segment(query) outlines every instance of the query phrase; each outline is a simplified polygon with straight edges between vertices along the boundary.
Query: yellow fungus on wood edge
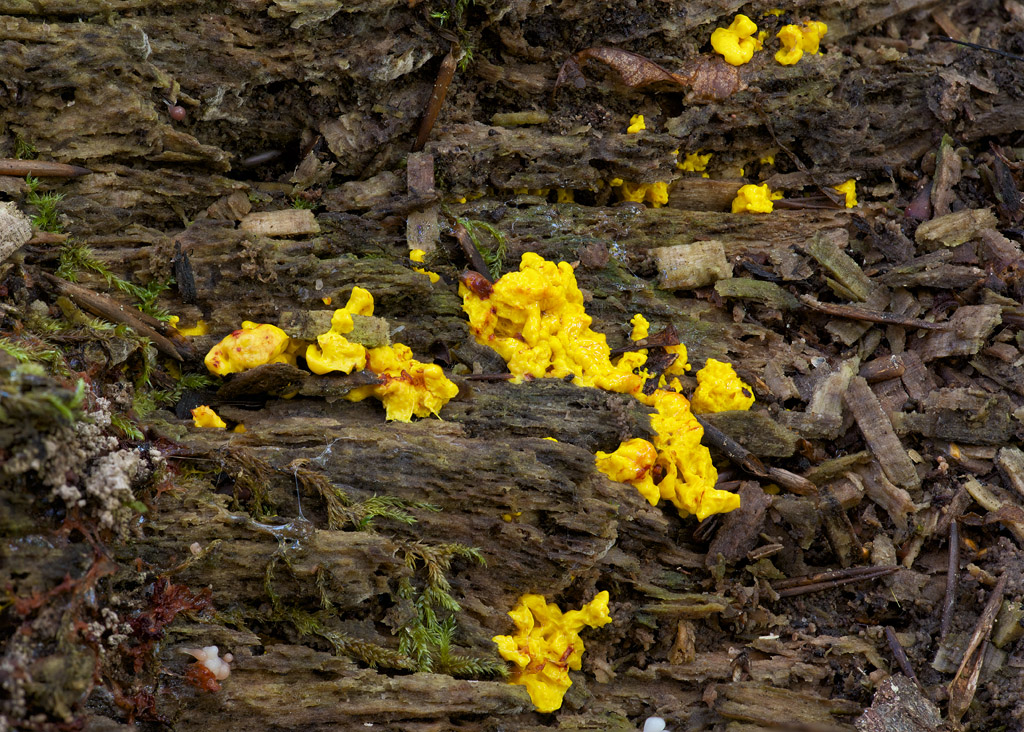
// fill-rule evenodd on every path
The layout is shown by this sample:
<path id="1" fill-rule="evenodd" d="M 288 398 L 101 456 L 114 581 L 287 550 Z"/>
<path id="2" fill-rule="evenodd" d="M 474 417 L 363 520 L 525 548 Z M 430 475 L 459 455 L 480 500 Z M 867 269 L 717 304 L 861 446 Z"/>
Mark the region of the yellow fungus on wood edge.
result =
<path id="1" fill-rule="evenodd" d="M 215 428 L 222 429 L 226 428 L 226 424 L 212 408 L 206 405 L 201 405 L 191 410 L 193 418 L 194 425 L 199 428 Z"/>
<path id="2" fill-rule="evenodd" d="M 727 28 L 718 28 L 711 34 L 711 45 L 716 52 L 722 55 L 726 62 L 734 66 L 740 66 L 750 61 L 758 45 L 758 41 L 752 37 L 758 30 L 756 24 L 746 16 L 742 14 L 738 14 Z"/>
<path id="3" fill-rule="evenodd" d="M 755 400 L 752 389 L 738 377 L 732 365 L 715 359 L 708 359 L 705 366 L 697 372 L 698 386 L 693 395 L 691 406 L 694 412 L 698 414 L 737 410 L 748 410 L 753 404 Z"/>
<path id="4" fill-rule="evenodd" d="M 514 635 L 497 635 L 492 638 L 503 658 L 516 664 L 510 683 L 525 686 L 537 710 L 541 712 L 552 712 L 560 708 L 565 694 L 572 682 L 567 671 L 580 669 L 585 646 L 578 633 L 585 627 L 598 628 L 612 621 L 608 611 L 609 593 L 603 590 L 579 610 L 571 610 L 563 613 L 557 605 L 548 603 L 541 594 L 523 594 L 516 607 L 508 613 L 515 623 L 516 631 Z"/>

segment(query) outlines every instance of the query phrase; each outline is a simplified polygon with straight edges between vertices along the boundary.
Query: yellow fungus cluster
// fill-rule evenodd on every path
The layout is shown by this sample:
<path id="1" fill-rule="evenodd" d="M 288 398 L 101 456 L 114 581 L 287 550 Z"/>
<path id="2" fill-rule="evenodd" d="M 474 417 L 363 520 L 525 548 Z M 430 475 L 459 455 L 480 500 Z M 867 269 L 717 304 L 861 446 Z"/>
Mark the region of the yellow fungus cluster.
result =
<path id="1" fill-rule="evenodd" d="M 420 249 L 414 249 L 410 251 L 409 257 L 412 262 L 419 263 L 423 263 L 426 254 L 424 250 Z M 440 280 L 440 276 L 436 273 L 419 267 L 413 267 L 414 271 L 418 272 L 427 276 L 432 284 L 437 282 Z"/>
<path id="2" fill-rule="evenodd" d="M 445 377 L 440 366 L 415 361 L 408 347 L 400 343 L 368 349 L 361 344 L 349 341 L 346 337 L 354 328 L 353 316 L 372 316 L 374 307 L 372 294 L 362 288 L 355 286 L 345 307 L 334 311 L 330 330 L 317 336 L 315 345 L 301 340 L 292 340 L 276 326 L 245 322 L 242 329 L 225 338 L 206 355 L 206 364 L 211 372 L 222 375 L 238 372 L 268 363 L 285 362 L 295 365 L 297 352 L 304 347 L 306 364 L 316 374 L 335 372 L 349 373 L 366 369 L 375 374 L 382 383 L 359 387 L 349 392 L 345 398 L 351 401 L 360 401 L 370 396 L 380 399 L 385 407 L 387 419 L 408 422 L 413 416 L 424 417 L 438 413 L 442 406 L 458 393 L 458 387 Z"/>
<path id="3" fill-rule="evenodd" d="M 172 327 L 181 335 L 190 337 L 207 335 L 209 330 L 208 325 L 205 320 L 199 319 L 194 327 L 177 327 L 180 320 L 179 316 L 171 315 L 167 322 Z"/>
<path id="4" fill-rule="evenodd" d="M 515 383 L 521 383 L 524 378 L 562 378 L 573 375 L 573 383 L 621 393 L 639 393 L 643 379 L 632 371 L 644 364 L 646 356 L 635 353 L 625 353 L 617 364 L 612 364 L 605 336 L 590 329 L 592 319 L 586 314 L 572 266 L 565 262 L 557 264 L 545 260 L 535 253 L 527 252 L 522 257 L 519 271 L 506 274 L 494 284 L 491 294 L 480 296 L 462 284 L 460 288 L 464 309 L 469 317 L 471 331 L 476 341 L 497 351 L 506 361 Z"/>
<path id="5" fill-rule="evenodd" d="M 244 321 L 241 328 L 228 335 L 209 351 L 203 361 L 210 372 L 222 376 L 240 372 L 270 363 L 287 363 L 295 365 L 295 354 L 291 347 L 291 341 L 284 331 L 273 325 Z"/>
<path id="6" fill-rule="evenodd" d="M 580 670 L 584 644 L 578 633 L 585 627 L 598 628 L 612 621 L 608 611 L 609 593 L 603 590 L 579 610 L 571 610 L 563 613 L 557 605 L 547 602 L 542 595 L 524 594 L 514 609 L 508 613 L 515 623 L 516 631 L 514 635 L 499 635 L 492 638 L 503 658 L 516 665 L 511 682 L 525 687 L 538 711 L 547 713 L 559 709 L 566 692 L 572 684 L 568 670 Z"/>
<path id="7" fill-rule="evenodd" d="M 656 432 L 652 442 L 636 438 L 623 443 L 614 453 L 597 452 L 596 467 L 612 479 L 632 484 L 652 506 L 662 499 L 669 500 L 683 517 L 695 515 L 699 521 L 712 514 L 732 511 L 740 505 L 740 496 L 715 488 L 717 473 L 707 448 L 701 444 L 703 429 L 691 413 L 689 401 L 681 393 L 659 389 L 646 401 L 657 409 L 651 417 L 651 426 Z"/>
<path id="8" fill-rule="evenodd" d="M 635 183 L 616 178 L 609 183 L 613 187 L 618 187 L 619 200 L 639 203 L 650 202 L 655 209 L 668 203 L 668 182 L 640 183 Z"/>
<path id="9" fill-rule="evenodd" d="M 712 359 L 708 359 L 705 366 L 696 373 L 698 384 L 691 401 L 691 409 L 698 414 L 735 410 L 748 410 L 753 404 L 755 399 L 751 388 L 739 378 L 732 365 Z"/>
<path id="10" fill-rule="evenodd" d="M 313 373 L 324 374 L 334 371 L 345 373 L 362 370 L 366 365 L 366 348 L 360 344 L 351 342 L 344 336 L 354 330 L 353 315 L 370 316 L 373 312 L 373 297 L 367 290 L 355 286 L 345 307 L 335 310 L 332 318 L 330 330 L 317 336 L 317 343 L 307 346 L 305 356 L 307 365 Z"/>
<path id="11" fill-rule="evenodd" d="M 805 53 L 812 54 L 820 53 L 819 48 L 820 40 L 827 32 L 827 25 L 820 21 L 807 21 L 803 27 L 791 24 L 782 27 L 777 36 L 783 47 L 775 55 L 776 61 L 783 65 L 792 65 L 797 63 Z"/>
<path id="12" fill-rule="evenodd" d="M 381 399 L 386 411 L 386 419 L 405 422 L 411 421 L 411 416 L 424 417 L 438 414 L 443 405 L 458 394 L 458 387 L 446 378 L 441 367 L 434 364 L 424 364 L 413 359 L 411 349 L 403 344 L 397 343 L 392 346 L 383 346 L 367 350 L 367 369 L 375 374 L 382 380 L 382 384 L 359 387 L 348 393 L 345 398 L 351 401 L 360 401 L 370 396 Z"/>
<path id="13" fill-rule="evenodd" d="M 627 129 L 627 134 L 635 134 L 640 132 L 646 130 L 645 120 L 643 114 L 636 114 L 631 117 L 629 125 Z"/>
<path id="14" fill-rule="evenodd" d="M 701 155 L 699 151 L 694 153 L 688 153 L 682 162 L 676 162 L 677 168 L 684 171 L 701 173 L 701 177 L 708 178 L 709 176 L 706 170 L 708 163 L 712 157 L 711 153 Z"/>
<path id="15" fill-rule="evenodd" d="M 633 327 L 630 336 L 631 340 L 638 341 L 648 337 L 650 324 L 643 315 L 638 313 L 631 318 L 630 323 Z"/>
<path id="16" fill-rule="evenodd" d="M 856 182 L 854 179 L 850 179 L 833 188 L 845 196 L 845 208 L 851 208 L 856 207 L 858 204 L 856 193 Z"/>
<path id="17" fill-rule="evenodd" d="M 462 284 L 460 291 L 473 335 L 480 344 L 491 347 L 505 359 L 516 384 L 527 378 L 572 376 L 574 384 L 630 394 L 658 411 L 650 420 L 657 435 L 652 442 L 630 440 L 613 453 L 597 453 L 597 466 L 616 480 L 632 483 L 653 505 L 663 498 L 672 502 L 684 517 L 695 513 L 701 520 L 712 513 L 732 510 L 739 505 L 739 496 L 713 488 L 718 477 L 707 448 L 700 443 L 704 431 L 690 411 L 689 403 L 683 394 L 658 388 L 651 396 L 642 392 L 647 373 L 635 373 L 646 363 L 647 351 L 627 352 L 613 365 L 605 336 L 593 331 L 571 266 L 565 262 L 554 264 L 533 253 L 525 253 L 518 272 L 507 274 L 494 284 L 491 293 L 481 296 Z M 662 375 L 660 383 L 689 369 L 685 345 L 665 347 L 678 358 Z M 650 327 L 645 318 L 638 315 L 631 320 L 635 340 Z M 679 390 L 679 382 L 673 378 L 672 388 Z"/>
<path id="18" fill-rule="evenodd" d="M 199 428 L 217 428 L 222 429 L 226 428 L 226 424 L 220 416 L 210 407 L 206 405 L 201 405 L 191 410 L 194 425 Z"/>
<path id="19" fill-rule="evenodd" d="M 749 62 L 760 45 L 758 40 L 754 36 L 758 29 L 755 23 L 746 15 L 738 14 L 727 28 L 716 28 L 711 35 L 711 45 L 716 52 L 723 56 L 726 62 L 735 66 L 739 66 Z"/>
<path id="20" fill-rule="evenodd" d="M 774 207 L 773 201 L 782 198 L 782 192 L 772 192 L 766 184 L 758 185 L 748 184 L 739 188 L 736 196 L 732 203 L 732 213 L 744 212 L 763 213 L 771 213 Z"/>

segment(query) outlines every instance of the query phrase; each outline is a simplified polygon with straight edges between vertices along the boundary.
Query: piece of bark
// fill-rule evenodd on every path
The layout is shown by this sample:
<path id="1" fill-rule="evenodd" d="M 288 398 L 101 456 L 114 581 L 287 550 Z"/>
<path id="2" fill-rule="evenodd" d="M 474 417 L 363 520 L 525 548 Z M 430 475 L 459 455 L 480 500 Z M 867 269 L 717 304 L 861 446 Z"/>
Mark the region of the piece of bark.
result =
<path id="1" fill-rule="evenodd" d="M 726 515 L 708 548 L 706 559 L 707 566 L 714 566 L 721 556 L 727 564 L 731 564 L 745 557 L 747 553 L 757 545 L 766 513 L 773 499 L 754 481 L 746 481 L 739 487 L 740 506 Z"/>
<path id="2" fill-rule="evenodd" d="M 994 213 L 988 208 L 981 209 L 967 209 L 937 217 L 920 225 L 915 232 L 915 240 L 919 245 L 928 249 L 935 249 L 941 247 L 952 248 L 975 238 L 982 230 L 995 228 L 998 222 Z"/>
<path id="3" fill-rule="evenodd" d="M 864 378 L 869 384 L 873 384 L 901 377 L 905 373 L 906 369 L 902 358 L 896 355 L 890 355 L 874 359 L 863 364 L 858 375 Z"/>
<path id="4" fill-rule="evenodd" d="M 409 193 L 416 196 L 429 197 L 436 195 L 435 181 L 434 158 L 429 153 L 415 152 L 409 155 L 407 159 L 407 182 Z"/>
<path id="5" fill-rule="evenodd" d="M 882 284 L 893 287 L 929 287 L 941 289 L 960 289 L 973 285 L 984 278 L 985 273 L 977 267 L 949 263 L 954 257 L 954 252 L 948 249 L 944 249 L 912 259 L 898 266 L 875 279 Z"/>
<path id="6" fill-rule="evenodd" d="M 920 479 L 905 449 L 896 435 L 889 419 L 883 411 L 877 399 L 865 380 L 858 376 L 851 379 L 849 387 L 843 398 L 847 407 L 852 413 L 869 447 L 888 478 L 899 487 L 915 489 L 920 487 Z"/>
<path id="7" fill-rule="evenodd" d="M 835 278 L 833 282 L 839 286 L 841 295 L 862 302 L 866 301 L 874 286 L 871 281 L 856 262 L 836 245 L 829 237 L 823 234 L 818 234 L 806 248 L 807 253 L 811 256 L 828 272 Z"/>
<path id="8" fill-rule="evenodd" d="M 838 559 L 842 567 L 849 567 L 853 561 L 855 550 L 859 549 L 861 545 L 855 534 L 850 520 L 838 499 L 832 491 L 830 485 L 826 484 L 819 489 L 818 506 L 823 518 L 824 529 L 834 553 Z"/>
<path id="9" fill-rule="evenodd" d="M 832 439 L 838 437 L 841 430 L 843 413 L 842 404 L 843 395 L 849 387 L 850 382 L 859 369 L 860 359 L 855 357 L 842 362 L 835 371 L 823 379 L 815 390 L 807 408 L 807 413 L 820 420 L 821 428 L 820 433 L 821 437 Z"/>
<path id="10" fill-rule="evenodd" d="M 952 188 L 959 183 L 962 171 L 962 162 L 959 154 L 953 144 L 952 138 L 948 135 L 944 135 L 941 142 L 935 164 L 936 168 L 931 193 L 931 200 L 934 216 L 941 217 L 950 213 L 950 205 L 954 198 Z"/>
<path id="11" fill-rule="evenodd" d="M 904 426 L 929 437 L 955 442 L 982 445 L 1003 445 L 1013 436 L 1014 428 L 1011 420 L 1012 404 L 1007 395 L 999 393 L 993 394 L 979 389 L 963 388 L 949 388 L 932 391 L 920 404 L 925 414 L 907 414 Z"/>
<path id="12" fill-rule="evenodd" d="M 926 363 L 935 359 L 953 356 L 973 355 L 979 352 L 996 326 L 1002 322 L 1001 308 L 997 305 L 960 306 L 948 322 L 949 330 L 930 333 L 915 350 L 922 361 Z"/>
<path id="13" fill-rule="evenodd" d="M 789 457 L 794 454 L 798 437 L 793 432 L 779 424 L 763 411 L 728 411 L 723 412 L 703 414 L 701 418 L 712 424 L 751 452 L 760 457 Z"/>
<path id="14" fill-rule="evenodd" d="M 1012 362 L 1008 362 L 1002 358 L 998 358 L 990 355 L 987 349 L 970 360 L 970 364 L 982 374 L 1007 389 L 1015 392 L 1024 397 L 1024 370 L 1016 363 L 1016 359 Z"/>
<path id="15" fill-rule="evenodd" d="M 320 233 L 320 227 L 315 218 L 313 211 L 308 209 L 281 209 L 281 210 L 250 213 L 241 220 L 240 230 L 259 236 L 280 237 L 308 235 Z"/>
<path id="16" fill-rule="evenodd" d="M 1019 545 L 1024 545 L 1024 520 L 1015 519 L 1016 511 L 1023 508 L 1021 502 L 1009 493 L 995 486 L 983 484 L 971 475 L 964 484 L 964 487 L 970 495 L 982 508 L 991 513 L 997 513 L 1008 507 L 1010 511 L 1004 511 L 1008 517 L 1000 522 L 1012 533 Z"/>
<path id="17" fill-rule="evenodd" d="M 1024 500 L 1024 452 L 1016 447 L 1003 447 L 996 456 L 996 463 L 1004 480 L 1005 484 L 1015 490 L 1020 497 Z"/>
<path id="18" fill-rule="evenodd" d="M 952 729 L 943 719 L 939 709 L 912 680 L 901 674 L 895 674 L 881 682 L 876 689 L 871 706 L 854 722 L 858 732 L 947 732 Z"/>
<path id="19" fill-rule="evenodd" d="M 726 259 L 724 246 L 721 241 L 710 240 L 689 244 L 658 248 L 650 251 L 651 256 L 657 264 L 659 272 L 658 284 L 660 288 L 670 290 L 693 289 L 713 283 L 718 280 L 732 276 L 732 266 Z"/>
<path id="20" fill-rule="evenodd" d="M 775 360 L 769 360 L 765 365 L 763 372 L 763 379 L 773 397 L 780 402 L 799 397 L 799 393 L 793 381 L 790 377 L 786 376 L 781 365 Z"/>
<path id="21" fill-rule="evenodd" d="M 440 238 L 440 230 L 437 207 L 431 206 L 421 211 L 413 211 L 407 216 L 406 231 L 406 238 L 408 247 L 410 251 L 418 249 L 429 255 L 437 249 Z"/>
<path id="22" fill-rule="evenodd" d="M 779 424 L 807 439 L 835 439 L 842 431 L 843 418 L 839 415 L 824 415 L 807 412 L 786 410 L 779 413 L 777 417 Z"/>
<path id="23" fill-rule="evenodd" d="M 908 525 L 907 517 L 917 512 L 918 508 L 906 490 L 893 484 L 884 473 L 876 461 L 847 474 L 852 480 L 861 482 L 865 491 L 865 495 L 889 514 L 896 526 L 902 531 L 907 529 Z"/>
<path id="24" fill-rule="evenodd" d="M 745 277 L 720 279 L 715 284 L 715 291 L 724 298 L 733 298 L 743 300 L 751 300 L 766 306 L 786 311 L 796 309 L 799 305 L 799 301 L 790 293 L 772 282 Z"/>
<path id="25" fill-rule="evenodd" d="M 993 589 L 976 625 L 964 654 L 964 658 L 949 686 L 949 717 L 952 723 L 957 724 L 973 700 L 985 655 L 983 643 L 989 636 L 1002 601 L 1009 575 L 1005 571 Z"/>
<path id="26" fill-rule="evenodd" d="M 668 206 L 691 211 L 731 211 L 731 204 L 743 182 L 738 181 L 716 180 L 710 178 L 694 177 L 687 177 L 676 181 L 670 189 Z"/>
<path id="27" fill-rule="evenodd" d="M 908 351 L 901 355 L 901 360 L 904 370 L 901 379 L 910 397 L 919 402 L 927 397 L 938 385 L 934 375 L 925 367 L 918 354 L 913 351 Z"/>
<path id="28" fill-rule="evenodd" d="M 735 682 L 730 684 L 715 686 L 717 695 L 714 701 L 714 710 L 727 719 L 757 724 L 772 728 L 793 730 L 802 729 L 820 732 L 851 732 L 855 728 L 840 719 L 862 713 L 861 705 L 848 700 L 830 698 L 770 686 L 753 682 Z"/>
<path id="29" fill-rule="evenodd" d="M 207 208 L 207 214 L 210 218 L 239 221 L 249 214 L 252 208 L 252 203 L 243 191 L 235 191 L 228 195 L 221 197 Z"/>
<path id="30" fill-rule="evenodd" d="M 0 202 L 0 264 L 4 263 L 16 250 L 32 239 L 32 226 L 29 217 L 19 211 L 15 203 L 11 202 Z"/>

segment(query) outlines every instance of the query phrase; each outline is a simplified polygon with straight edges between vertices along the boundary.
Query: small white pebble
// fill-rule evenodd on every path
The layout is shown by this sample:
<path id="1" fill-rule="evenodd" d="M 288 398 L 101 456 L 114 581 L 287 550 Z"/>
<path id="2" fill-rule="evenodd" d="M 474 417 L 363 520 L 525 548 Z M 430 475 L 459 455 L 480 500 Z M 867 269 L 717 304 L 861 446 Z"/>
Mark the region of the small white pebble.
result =
<path id="1" fill-rule="evenodd" d="M 190 551 L 193 555 L 197 556 L 202 553 L 202 548 L 199 542 L 194 542 L 189 547 Z"/>
<path id="2" fill-rule="evenodd" d="M 664 732 L 666 725 L 664 719 L 657 717 L 651 717 L 646 719 L 643 729 L 643 732 Z"/>

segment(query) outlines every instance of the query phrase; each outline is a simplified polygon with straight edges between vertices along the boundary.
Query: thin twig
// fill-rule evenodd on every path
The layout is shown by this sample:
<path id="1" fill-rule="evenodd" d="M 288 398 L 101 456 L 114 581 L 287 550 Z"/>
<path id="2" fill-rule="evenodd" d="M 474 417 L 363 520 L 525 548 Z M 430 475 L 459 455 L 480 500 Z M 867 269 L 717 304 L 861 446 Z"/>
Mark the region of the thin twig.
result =
<path id="1" fill-rule="evenodd" d="M 885 626 L 884 630 L 887 641 L 894 658 L 902 673 L 913 681 L 919 688 L 921 685 L 917 678 L 909 659 L 905 651 L 892 628 L 889 626 Z"/>
<path id="2" fill-rule="evenodd" d="M 444 103 L 447 92 L 454 75 L 457 66 L 456 53 L 456 47 L 453 43 L 452 47 L 443 59 L 436 78 L 428 104 L 423 117 L 413 149 L 413 153 L 422 150 L 432 130 L 438 115 Z"/>
<path id="3" fill-rule="evenodd" d="M 490 271 L 483 257 L 472 241 L 468 231 L 464 225 L 460 223 L 457 222 L 453 230 L 454 237 L 458 240 L 463 251 L 470 263 L 473 270 L 487 278 L 490 278 Z"/>
<path id="4" fill-rule="evenodd" d="M 944 639 L 951 629 L 956 601 L 956 593 L 959 577 L 959 532 L 957 522 L 955 518 L 950 522 L 949 532 L 948 565 L 946 583 L 946 589 L 940 627 L 940 637 Z"/>
<path id="5" fill-rule="evenodd" d="M 872 566 L 830 571 L 808 576 L 778 581 L 772 586 L 776 593 L 781 598 L 811 593 L 834 588 L 850 583 L 874 579 L 894 573 L 899 567 L 885 566 Z"/>
<path id="6" fill-rule="evenodd" d="M 949 687 L 948 715 L 950 720 L 957 724 L 973 700 L 985 653 L 984 642 L 990 634 L 997 614 L 1001 606 L 1009 574 L 1007 571 L 1001 576 L 991 594 L 979 618 L 960 665 Z"/>
<path id="7" fill-rule="evenodd" d="M 159 321 L 141 312 L 135 310 L 108 296 L 43 272 L 45 278 L 59 290 L 61 294 L 68 296 L 78 305 L 88 311 L 116 323 L 124 324 L 134 329 L 137 333 L 150 339 L 155 347 L 163 354 L 180 361 L 184 360 L 175 343 L 157 330 L 164 327 Z M 188 344 L 182 344 L 186 349 Z"/>
<path id="8" fill-rule="evenodd" d="M 1020 61 L 1024 61 L 1024 56 L 1014 54 L 987 46 L 965 41 L 957 40 L 947 36 L 934 36 L 932 40 L 947 42 L 968 47 L 973 49 L 985 51 L 1011 59 Z"/>
<path id="9" fill-rule="evenodd" d="M 897 314 L 877 311 L 851 305 L 823 303 L 808 295 L 801 295 L 799 299 L 806 306 L 813 310 L 842 318 L 891 325 L 930 330 L 949 330 L 949 325 L 945 323 L 936 323 L 919 319 L 902 316 Z"/>
<path id="10" fill-rule="evenodd" d="M 30 176 L 39 177 L 59 177 L 72 178 L 92 173 L 91 169 L 69 164 L 32 160 L 22 160 L 10 158 L 0 158 L 0 175 L 20 177 Z"/>

